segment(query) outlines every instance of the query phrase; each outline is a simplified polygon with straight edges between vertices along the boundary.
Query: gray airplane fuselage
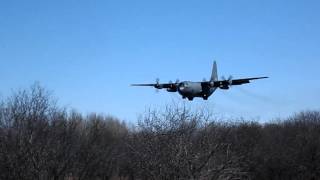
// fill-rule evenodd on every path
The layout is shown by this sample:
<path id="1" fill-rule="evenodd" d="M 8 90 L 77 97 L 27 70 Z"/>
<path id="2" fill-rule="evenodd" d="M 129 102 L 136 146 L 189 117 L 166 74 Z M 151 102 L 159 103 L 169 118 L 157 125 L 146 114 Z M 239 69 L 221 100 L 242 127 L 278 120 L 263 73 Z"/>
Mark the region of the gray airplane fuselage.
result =
<path id="1" fill-rule="evenodd" d="M 178 90 L 179 94 L 182 95 L 183 98 L 190 98 L 188 99 L 195 97 L 202 97 L 206 99 L 211 95 L 212 95 L 216 88 L 211 88 L 207 86 L 205 86 L 198 82 L 184 81 L 180 83 L 177 90 Z"/>

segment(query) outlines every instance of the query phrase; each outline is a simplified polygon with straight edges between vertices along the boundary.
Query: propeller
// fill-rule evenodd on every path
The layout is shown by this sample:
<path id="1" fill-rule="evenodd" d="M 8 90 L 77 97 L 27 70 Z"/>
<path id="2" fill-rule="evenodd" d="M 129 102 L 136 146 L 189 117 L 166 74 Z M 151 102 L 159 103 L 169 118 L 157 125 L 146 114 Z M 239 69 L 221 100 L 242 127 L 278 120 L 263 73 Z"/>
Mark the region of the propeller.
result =
<path id="1" fill-rule="evenodd" d="M 172 83 L 173 83 L 170 79 L 169 84 L 171 84 L 170 87 L 172 88 L 173 87 Z"/>
<path id="2" fill-rule="evenodd" d="M 213 87 L 214 87 L 214 81 L 212 79 L 210 82 L 210 86 Z"/>
<path id="3" fill-rule="evenodd" d="M 232 86 L 232 79 L 233 79 L 232 75 L 230 75 L 227 80 L 229 84 L 229 86 Z"/>
<path id="4" fill-rule="evenodd" d="M 222 87 L 226 87 L 225 86 L 228 88 L 232 86 L 232 81 L 233 77 L 230 75 L 227 80 L 224 76 L 221 77 L 222 81 L 226 81 L 228 83 Z"/>
<path id="5" fill-rule="evenodd" d="M 232 80 L 233 78 L 231 74 L 228 78 L 227 80 L 223 75 L 221 78 L 223 81 L 227 81 L 229 85 L 232 85 Z"/>
<path id="6" fill-rule="evenodd" d="M 159 85 L 160 79 L 158 78 L 156 78 L 156 87 L 155 85 L 156 89 L 156 93 L 160 93 L 159 92 L 160 83 Z"/>

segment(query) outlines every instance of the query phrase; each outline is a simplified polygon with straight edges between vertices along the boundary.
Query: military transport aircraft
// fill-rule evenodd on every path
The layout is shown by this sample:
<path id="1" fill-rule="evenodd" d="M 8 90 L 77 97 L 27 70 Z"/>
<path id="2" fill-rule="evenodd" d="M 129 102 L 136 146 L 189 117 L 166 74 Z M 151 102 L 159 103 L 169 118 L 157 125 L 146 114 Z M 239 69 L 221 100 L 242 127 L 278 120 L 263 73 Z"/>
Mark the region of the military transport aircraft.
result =
<path id="1" fill-rule="evenodd" d="M 194 97 L 199 97 L 204 99 L 205 100 L 214 93 L 217 88 L 223 89 L 224 90 L 228 90 L 231 86 L 236 85 L 240 85 L 250 83 L 251 80 L 263 79 L 269 77 L 257 77 L 251 78 L 235 79 L 231 76 L 227 79 L 226 80 L 223 76 L 221 80 L 218 80 L 217 65 L 215 61 L 214 61 L 213 65 L 212 74 L 210 80 L 211 81 L 202 80 L 204 81 L 198 82 L 185 81 L 179 82 L 179 79 L 175 82 L 170 81 L 169 83 L 159 83 L 159 79 L 157 79 L 155 84 L 132 84 L 132 86 L 149 86 L 153 87 L 157 89 L 161 89 L 165 88 L 168 92 L 177 92 L 181 95 L 183 99 L 188 98 L 188 100 L 192 101 Z"/>

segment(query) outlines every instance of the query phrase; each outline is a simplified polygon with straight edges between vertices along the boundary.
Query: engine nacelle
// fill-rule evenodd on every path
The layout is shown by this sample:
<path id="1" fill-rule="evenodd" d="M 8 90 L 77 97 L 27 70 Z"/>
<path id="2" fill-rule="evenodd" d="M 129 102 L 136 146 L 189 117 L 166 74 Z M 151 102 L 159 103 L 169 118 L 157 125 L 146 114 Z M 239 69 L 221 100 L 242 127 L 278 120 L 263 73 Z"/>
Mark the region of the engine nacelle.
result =
<path id="1" fill-rule="evenodd" d="M 167 91 L 170 92 L 177 92 L 177 88 L 167 88 Z"/>
<path id="2" fill-rule="evenodd" d="M 229 89 L 229 86 L 227 85 L 223 85 L 225 86 L 220 86 L 220 89 L 227 90 Z"/>

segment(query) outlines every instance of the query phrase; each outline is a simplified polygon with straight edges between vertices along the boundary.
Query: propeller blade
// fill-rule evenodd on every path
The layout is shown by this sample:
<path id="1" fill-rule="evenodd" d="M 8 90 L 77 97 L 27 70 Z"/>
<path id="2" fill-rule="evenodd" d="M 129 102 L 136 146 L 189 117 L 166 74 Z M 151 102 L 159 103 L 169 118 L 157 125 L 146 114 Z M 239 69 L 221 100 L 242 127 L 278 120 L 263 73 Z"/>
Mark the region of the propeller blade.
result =
<path id="1" fill-rule="evenodd" d="M 156 84 L 155 88 L 160 88 L 159 81 L 161 80 L 158 78 L 156 78 Z"/>
<path id="2" fill-rule="evenodd" d="M 228 78 L 228 82 L 229 86 L 232 86 L 232 82 L 233 76 L 231 74 Z"/>
<path id="3" fill-rule="evenodd" d="M 173 86 L 173 82 L 171 80 L 169 81 L 170 87 L 171 89 Z"/>

